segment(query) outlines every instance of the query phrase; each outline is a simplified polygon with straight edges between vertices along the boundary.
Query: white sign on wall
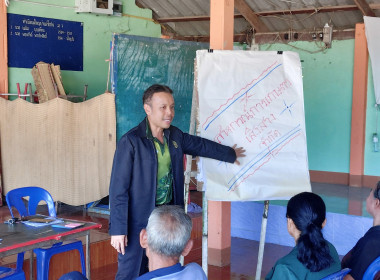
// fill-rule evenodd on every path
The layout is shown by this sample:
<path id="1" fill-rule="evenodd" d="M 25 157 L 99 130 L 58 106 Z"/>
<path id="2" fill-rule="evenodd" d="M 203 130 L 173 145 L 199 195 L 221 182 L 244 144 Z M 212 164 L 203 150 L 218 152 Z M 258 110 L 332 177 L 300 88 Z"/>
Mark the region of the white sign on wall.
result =
<path id="1" fill-rule="evenodd" d="M 197 52 L 199 107 L 199 128 L 201 136 L 225 145 L 232 146 L 236 144 L 246 149 L 246 157 L 240 160 L 240 165 L 225 163 L 210 159 L 203 159 L 202 163 L 207 199 L 214 200 L 232 201 L 239 200 L 268 200 L 288 198 L 302 191 L 311 191 L 308 168 L 302 80 L 301 66 L 298 54 L 293 52 L 284 52 L 280 55 L 275 52 L 232 51 L 215 51 L 211 53 L 204 50 Z"/>

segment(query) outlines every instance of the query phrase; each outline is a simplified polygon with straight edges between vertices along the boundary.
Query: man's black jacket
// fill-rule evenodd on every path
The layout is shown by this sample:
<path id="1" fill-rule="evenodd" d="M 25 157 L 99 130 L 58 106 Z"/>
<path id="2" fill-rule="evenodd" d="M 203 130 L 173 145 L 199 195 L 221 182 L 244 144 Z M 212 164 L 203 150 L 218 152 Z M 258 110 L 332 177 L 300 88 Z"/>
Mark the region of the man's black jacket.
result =
<path id="1" fill-rule="evenodd" d="M 123 136 L 118 143 L 114 158 L 109 191 L 110 197 L 110 224 L 109 231 L 110 235 L 128 235 L 132 233 L 139 233 L 142 229 L 146 227 L 148 219 L 155 206 L 157 178 L 157 157 L 155 148 L 152 140 L 148 139 L 146 133 L 146 118 L 138 126 L 132 129 Z M 183 132 L 174 126 L 171 126 L 163 132 L 168 140 L 173 176 L 173 204 L 184 206 L 184 175 L 183 156 L 186 154 L 211 158 L 232 163 L 236 160 L 236 156 L 235 152 L 232 148 L 197 136 L 193 136 Z"/>

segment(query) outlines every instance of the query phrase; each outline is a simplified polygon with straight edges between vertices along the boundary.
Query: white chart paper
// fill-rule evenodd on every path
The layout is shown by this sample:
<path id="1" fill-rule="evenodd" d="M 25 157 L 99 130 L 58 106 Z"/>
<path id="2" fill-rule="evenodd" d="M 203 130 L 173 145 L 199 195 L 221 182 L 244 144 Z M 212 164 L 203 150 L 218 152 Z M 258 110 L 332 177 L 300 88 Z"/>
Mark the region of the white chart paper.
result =
<path id="1" fill-rule="evenodd" d="M 204 50 L 197 52 L 198 89 L 199 95 L 199 128 L 201 136 L 225 145 L 232 146 L 236 144 L 246 149 L 246 157 L 240 159 L 240 165 L 232 164 L 209 159 L 203 159 L 203 174 L 205 181 L 207 198 L 211 200 L 233 201 L 240 200 L 250 201 L 280 199 L 288 198 L 300 192 L 311 191 L 308 167 L 301 66 L 298 54 L 293 52 L 284 52 L 280 55 L 275 52 L 232 51 L 215 51 L 211 53 Z"/>

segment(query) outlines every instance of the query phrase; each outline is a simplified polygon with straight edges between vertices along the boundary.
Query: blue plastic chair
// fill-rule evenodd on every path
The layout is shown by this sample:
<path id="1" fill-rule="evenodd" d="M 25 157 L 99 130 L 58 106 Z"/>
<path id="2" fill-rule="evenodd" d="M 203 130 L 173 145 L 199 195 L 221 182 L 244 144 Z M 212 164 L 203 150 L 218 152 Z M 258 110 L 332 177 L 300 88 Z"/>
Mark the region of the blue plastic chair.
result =
<path id="1" fill-rule="evenodd" d="M 5 267 L 0 267 L 0 280 L 25 280 L 25 274 L 23 270 L 23 267 L 24 253 L 21 253 L 18 255 L 16 269 Z"/>
<path id="2" fill-rule="evenodd" d="M 320 279 L 323 280 L 342 280 L 351 270 L 350 268 L 347 268 L 343 269 L 335 273 L 329 275 L 324 278 Z"/>
<path id="3" fill-rule="evenodd" d="M 24 272 L 21 268 L 21 270 L 4 267 L 0 267 L 0 279 L 3 280 L 26 280 Z"/>
<path id="4" fill-rule="evenodd" d="M 9 191 L 6 195 L 7 204 L 13 218 L 15 218 L 12 208 L 13 206 L 18 211 L 21 217 L 24 217 L 36 214 L 37 207 L 40 201 L 45 201 L 48 208 L 49 216 L 56 217 L 56 213 L 53 199 L 49 192 L 42 188 L 38 187 L 23 187 Z M 86 277 L 85 261 L 82 242 L 80 240 L 76 240 L 70 243 L 64 244 L 61 242 L 55 244 L 49 248 L 39 248 L 33 250 L 36 255 L 37 263 L 37 280 L 48 280 L 49 276 L 49 266 L 51 257 L 56 254 L 73 250 L 78 250 L 80 255 L 82 272 Z M 23 258 L 24 253 L 20 253 L 19 254 L 17 263 L 17 267 L 22 266 Z M 29 197 L 27 208 L 25 205 L 24 197 Z M 20 262 L 21 257 L 22 254 L 22 259 Z"/>
<path id="5" fill-rule="evenodd" d="M 363 280 L 373 280 L 375 276 L 380 270 L 380 256 L 374 260 L 369 266 L 366 270 L 363 276 Z"/>
<path id="6" fill-rule="evenodd" d="M 73 271 L 71 272 L 63 275 L 57 280 L 88 280 L 83 274 L 77 271 Z"/>

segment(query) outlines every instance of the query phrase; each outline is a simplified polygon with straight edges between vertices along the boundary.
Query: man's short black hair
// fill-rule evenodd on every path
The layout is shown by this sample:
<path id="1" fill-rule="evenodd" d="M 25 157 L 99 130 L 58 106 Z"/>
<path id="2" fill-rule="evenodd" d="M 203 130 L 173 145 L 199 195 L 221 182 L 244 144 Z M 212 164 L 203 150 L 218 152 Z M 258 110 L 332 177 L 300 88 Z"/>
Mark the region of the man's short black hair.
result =
<path id="1" fill-rule="evenodd" d="M 160 92 L 164 92 L 172 94 L 173 92 L 168 86 L 159 84 L 153 84 L 147 89 L 145 91 L 143 95 L 143 104 L 148 104 L 152 98 L 154 94 L 155 93 Z"/>

